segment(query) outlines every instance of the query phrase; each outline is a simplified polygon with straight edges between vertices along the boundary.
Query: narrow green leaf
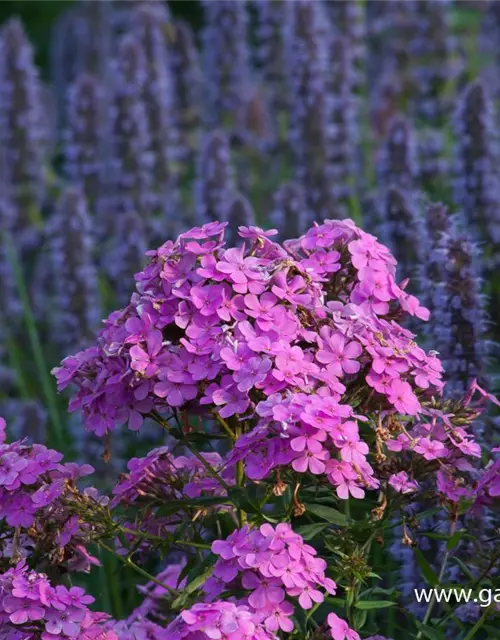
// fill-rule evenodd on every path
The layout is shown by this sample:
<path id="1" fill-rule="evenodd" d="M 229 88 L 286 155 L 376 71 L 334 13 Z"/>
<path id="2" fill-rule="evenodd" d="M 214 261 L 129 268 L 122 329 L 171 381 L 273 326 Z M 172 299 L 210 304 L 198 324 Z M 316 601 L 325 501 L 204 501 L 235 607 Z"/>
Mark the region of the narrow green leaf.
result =
<path id="1" fill-rule="evenodd" d="M 424 578 L 431 586 L 435 586 L 439 584 L 439 580 L 437 575 L 432 567 L 423 554 L 418 548 L 415 551 L 418 564 Z"/>
<path id="2" fill-rule="evenodd" d="M 354 625 L 357 630 L 361 630 L 365 625 L 367 620 L 368 615 L 368 611 L 366 610 L 360 609 L 354 612 Z"/>
<path id="3" fill-rule="evenodd" d="M 295 529 L 295 532 L 302 536 L 305 541 L 309 541 L 313 539 L 317 535 L 323 531 L 328 525 L 325 523 L 312 523 L 314 524 L 303 525 Z"/>
<path id="4" fill-rule="evenodd" d="M 465 638 L 465 640 L 471 640 L 475 637 L 477 633 L 485 623 L 487 618 L 489 614 L 489 609 L 486 609 L 481 617 L 474 626 L 469 633 Z M 492 635 L 488 637 L 496 637 Z M 495 629 L 496 633 L 497 629 Z"/>
<path id="5" fill-rule="evenodd" d="M 474 581 L 475 577 L 466 563 L 464 563 L 461 559 L 456 556 L 455 556 L 451 558 L 451 562 L 456 563 L 460 568 L 462 572 L 466 575 L 469 580 Z"/>
<path id="6" fill-rule="evenodd" d="M 369 610 L 386 608 L 391 607 L 396 605 L 396 603 L 391 601 L 385 600 L 367 600 L 363 601 L 359 601 L 355 603 L 355 608 L 362 610 Z"/>
<path id="7" fill-rule="evenodd" d="M 64 451 L 67 444 L 58 410 L 56 389 L 53 381 L 50 376 L 49 369 L 45 360 L 34 316 L 32 311 L 26 286 L 13 239 L 8 233 L 4 232 L 2 238 L 13 273 L 21 302 L 23 307 L 23 311 L 30 344 L 33 354 L 46 404 L 50 415 L 51 433 L 51 439 L 59 449 Z"/>
<path id="8" fill-rule="evenodd" d="M 414 619 L 415 623 L 417 627 L 421 634 L 430 640 L 447 640 L 446 636 L 440 631 L 428 625 L 424 624 L 417 619 Z"/>
<path id="9" fill-rule="evenodd" d="M 454 549 L 462 539 L 465 533 L 464 531 L 456 531 L 453 535 L 449 537 L 447 544 L 447 550 L 450 551 Z"/>
<path id="10" fill-rule="evenodd" d="M 202 574 L 189 583 L 183 590 L 182 594 L 172 603 L 172 609 L 176 610 L 182 608 L 186 603 L 188 599 L 189 595 L 202 586 L 211 575 L 215 566 L 211 566 Z"/>
<path id="11" fill-rule="evenodd" d="M 250 499 L 246 492 L 243 488 L 239 487 L 233 487 L 228 491 L 229 498 L 234 505 L 238 508 L 248 513 L 260 513 L 260 509 L 258 505 Z"/>
<path id="12" fill-rule="evenodd" d="M 321 518 L 327 522 L 339 526 L 344 527 L 348 525 L 348 521 L 345 515 L 336 509 L 319 504 L 307 504 L 307 511 Z"/>

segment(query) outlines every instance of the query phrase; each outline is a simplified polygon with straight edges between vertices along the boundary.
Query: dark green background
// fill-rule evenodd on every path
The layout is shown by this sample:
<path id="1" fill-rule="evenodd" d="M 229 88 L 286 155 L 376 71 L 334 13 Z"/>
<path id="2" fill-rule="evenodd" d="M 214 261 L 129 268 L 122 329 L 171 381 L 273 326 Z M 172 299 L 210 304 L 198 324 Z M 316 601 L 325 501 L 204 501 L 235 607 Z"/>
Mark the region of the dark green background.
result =
<path id="1" fill-rule="evenodd" d="M 0 0 L 0 24 L 12 16 L 19 16 L 22 20 L 35 49 L 36 61 L 41 69 L 42 77 L 48 78 L 48 65 L 52 24 L 59 14 L 69 6 L 76 4 L 75 0 L 28 0 L 24 1 L 18 0 Z M 175 0 L 168 3 L 173 15 L 189 20 L 197 29 L 201 22 L 201 8 L 199 2 L 192 0 Z M 91 1 L 113 1 L 111 0 L 87 0 Z"/>

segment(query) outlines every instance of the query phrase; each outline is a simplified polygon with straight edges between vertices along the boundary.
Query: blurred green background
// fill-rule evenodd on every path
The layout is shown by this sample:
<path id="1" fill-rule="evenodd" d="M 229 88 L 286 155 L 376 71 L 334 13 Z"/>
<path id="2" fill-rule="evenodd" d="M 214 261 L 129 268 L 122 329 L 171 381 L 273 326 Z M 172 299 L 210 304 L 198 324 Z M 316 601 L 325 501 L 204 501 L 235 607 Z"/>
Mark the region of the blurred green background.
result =
<path id="1" fill-rule="evenodd" d="M 47 80 L 51 32 L 52 25 L 57 16 L 69 6 L 76 4 L 76 0 L 0 0 L 0 24 L 10 17 L 17 15 L 22 19 L 29 37 L 35 48 L 36 61 L 40 68 L 42 77 Z M 201 24 L 202 16 L 200 3 L 195 0 L 174 0 L 169 2 L 170 10 L 177 16 L 186 19 L 196 28 Z M 114 0 L 86 0 L 104 2 Z M 125 0 L 125 5 L 133 3 Z"/>

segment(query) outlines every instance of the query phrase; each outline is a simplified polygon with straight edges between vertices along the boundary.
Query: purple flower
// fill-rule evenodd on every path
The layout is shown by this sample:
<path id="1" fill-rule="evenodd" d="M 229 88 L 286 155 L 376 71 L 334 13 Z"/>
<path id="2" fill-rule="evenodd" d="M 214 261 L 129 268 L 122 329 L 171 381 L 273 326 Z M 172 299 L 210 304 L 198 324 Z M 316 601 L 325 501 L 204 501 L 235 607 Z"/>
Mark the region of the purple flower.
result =
<path id="1" fill-rule="evenodd" d="M 401 472 L 393 474 L 389 479 L 389 483 L 392 488 L 396 491 L 403 494 L 415 492 L 418 488 L 418 483 L 415 481 L 409 479 L 408 475 L 405 471 L 401 471 Z"/>
<path id="2" fill-rule="evenodd" d="M 162 336 L 161 332 L 157 330 L 152 330 L 147 336 L 147 345 L 145 350 L 138 345 L 134 345 L 130 350 L 131 362 L 131 368 L 141 374 L 148 378 L 156 374 L 159 370 L 159 366 L 155 360 L 162 348 Z"/>
<path id="3" fill-rule="evenodd" d="M 8 596 L 3 599 L 2 605 L 6 613 L 10 614 L 9 617 L 10 622 L 16 625 L 20 625 L 30 621 L 35 621 L 43 619 L 45 615 L 45 610 L 37 602 L 27 598 L 19 598 L 11 596 Z"/>
<path id="4" fill-rule="evenodd" d="M 251 357 L 248 361 L 244 363 L 240 369 L 233 375 L 239 391 L 247 391 L 253 387 L 259 385 L 265 380 L 272 365 L 271 361 L 267 358 Z"/>

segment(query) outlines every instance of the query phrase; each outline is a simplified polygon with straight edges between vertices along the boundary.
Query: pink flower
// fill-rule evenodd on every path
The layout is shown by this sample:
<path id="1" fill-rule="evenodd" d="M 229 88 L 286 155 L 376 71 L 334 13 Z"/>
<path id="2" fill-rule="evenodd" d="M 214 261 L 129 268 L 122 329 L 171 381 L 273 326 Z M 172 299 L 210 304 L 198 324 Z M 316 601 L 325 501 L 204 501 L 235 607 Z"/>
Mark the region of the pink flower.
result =
<path id="1" fill-rule="evenodd" d="M 344 442 L 341 448 L 341 459 L 347 462 L 358 463 L 365 461 L 370 449 L 366 443 L 359 439 L 359 436 L 349 436 Z"/>
<path id="2" fill-rule="evenodd" d="M 406 382 L 399 379 L 393 379 L 389 387 L 388 396 L 389 400 L 401 414 L 416 415 L 421 411 L 421 406 L 410 385 Z"/>
<path id="3" fill-rule="evenodd" d="M 390 486 L 392 486 L 395 491 L 405 494 L 413 492 L 418 490 L 418 482 L 410 480 L 408 475 L 405 471 L 401 471 L 401 472 L 391 475 L 388 482 Z"/>
<path id="4" fill-rule="evenodd" d="M 250 605 L 258 610 L 266 607 L 281 603 L 285 598 L 285 593 L 278 580 L 259 578 L 256 573 L 249 571 L 243 574 L 242 581 L 243 588 L 253 590 L 248 599 Z"/>
<path id="5" fill-rule="evenodd" d="M 365 494 L 364 490 L 354 481 L 350 479 L 344 479 L 337 487 L 336 493 L 340 499 L 348 499 L 350 494 L 355 498 L 362 499 Z"/>
<path id="6" fill-rule="evenodd" d="M 270 312 L 275 307 L 277 300 L 276 296 L 273 293 L 267 292 L 259 297 L 254 294 L 248 294 L 244 296 L 244 301 L 246 308 L 245 312 L 249 316 L 256 319 L 257 326 L 264 331 L 271 329 L 273 325 L 273 317 Z"/>
<path id="7" fill-rule="evenodd" d="M 212 285 L 204 286 L 199 285 L 192 287 L 190 293 L 192 302 L 202 315 L 210 316 L 217 312 L 222 303 L 224 288 L 220 285 Z"/>
<path id="8" fill-rule="evenodd" d="M 437 440 L 432 440 L 427 437 L 423 437 L 419 439 L 418 444 L 413 448 L 416 452 L 421 454 L 427 460 L 432 460 L 441 457 L 446 457 L 447 453 L 447 450 L 443 443 Z"/>
<path id="9" fill-rule="evenodd" d="M 147 351 L 135 344 L 130 350 L 131 364 L 131 368 L 146 377 L 153 377 L 159 370 L 159 364 L 156 360 L 156 356 L 160 353 L 162 346 L 162 335 L 160 331 L 156 330 L 152 330 L 147 335 Z"/>
<path id="10" fill-rule="evenodd" d="M 224 259 L 216 263 L 216 267 L 219 272 L 227 275 L 233 283 L 234 290 L 239 293 L 246 293 L 248 290 L 248 284 L 249 280 L 262 280 L 262 272 L 258 270 L 259 264 L 258 258 L 244 256 L 244 247 L 240 248 L 233 248 L 225 250 Z"/>
<path id="11" fill-rule="evenodd" d="M 191 384 L 186 384 L 179 382 L 173 382 L 167 379 L 159 382 L 155 384 L 154 391 L 155 395 L 161 398 L 165 398 L 168 404 L 173 407 L 180 407 L 188 401 L 193 400 L 197 395 L 198 390 L 196 386 Z"/>
<path id="12" fill-rule="evenodd" d="M 265 380 L 272 365 L 271 360 L 267 358 L 260 358 L 255 356 L 248 359 L 238 371 L 234 375 L 234 380 L 236 381 L 238 389 L 243 392 L 248 391 L 253 387 L 261 383 Z"/>
<path id="13" fill-rule="evenodd" d="M 306 284 L 304 278 L 301 276 L 294 276 L 289 282 L 287 278 L 287 273 L 280 271 L 274 275 L 274 284 L 272 287 L 273 294 L 280 300 L 286 300 L 292 304 L 308 304 L 311 299 L 311 295 L 308 293 L 303 293 L 306 288 Z"/>
<path id="14" fill-rule="evenodd" d="M 317 475 L 324 473 L 325 469 L 325 462 L 329 457 L 328 451 L 321 449 L 313 453 L 311 450 L 305 450 L 302 456 L 295 458 L 292 462 L 292 466 L 295 471 L 303 473 L 309 470 L 312 474 Z"/>
<path id="15" fill-rule="evenodd" d="M 293 631 L 294 626 L 290 618 L 294 611 L 291 603 L 286 600 L 281 603 L 273 606 L 268 617 L 265 618 L 264 623 L 266 629 L 273 632 L 277 632 L 281 629 L 282 631 L 289 632 Z"/>
<path id="16" fill-rule="evenodd" d="M 333 640 L 360 640 L 359 634 L 353 630 L 348 626 L 347 622 L 339 617 L 334 613 L 330 613 L 328 616 L 327 621 L 330 628 Z"/>
<path id="17" fill-rule="evenodd" d="M 317 360 L 323 364 L 328 364 L 335 376 L 342 376 L 343 372 L 347 374 L 353 374 L 359 371 L 360 367 L 360 363 L 354 359 L 361 355 L 362 351 L 361 345 L 355 341 L 347 342 L 346 338 L 340 333 L 333 333 L 327 328 L 320 331 L 321 338 L 318 341 L 320 348 L 316 356 Z"/>

